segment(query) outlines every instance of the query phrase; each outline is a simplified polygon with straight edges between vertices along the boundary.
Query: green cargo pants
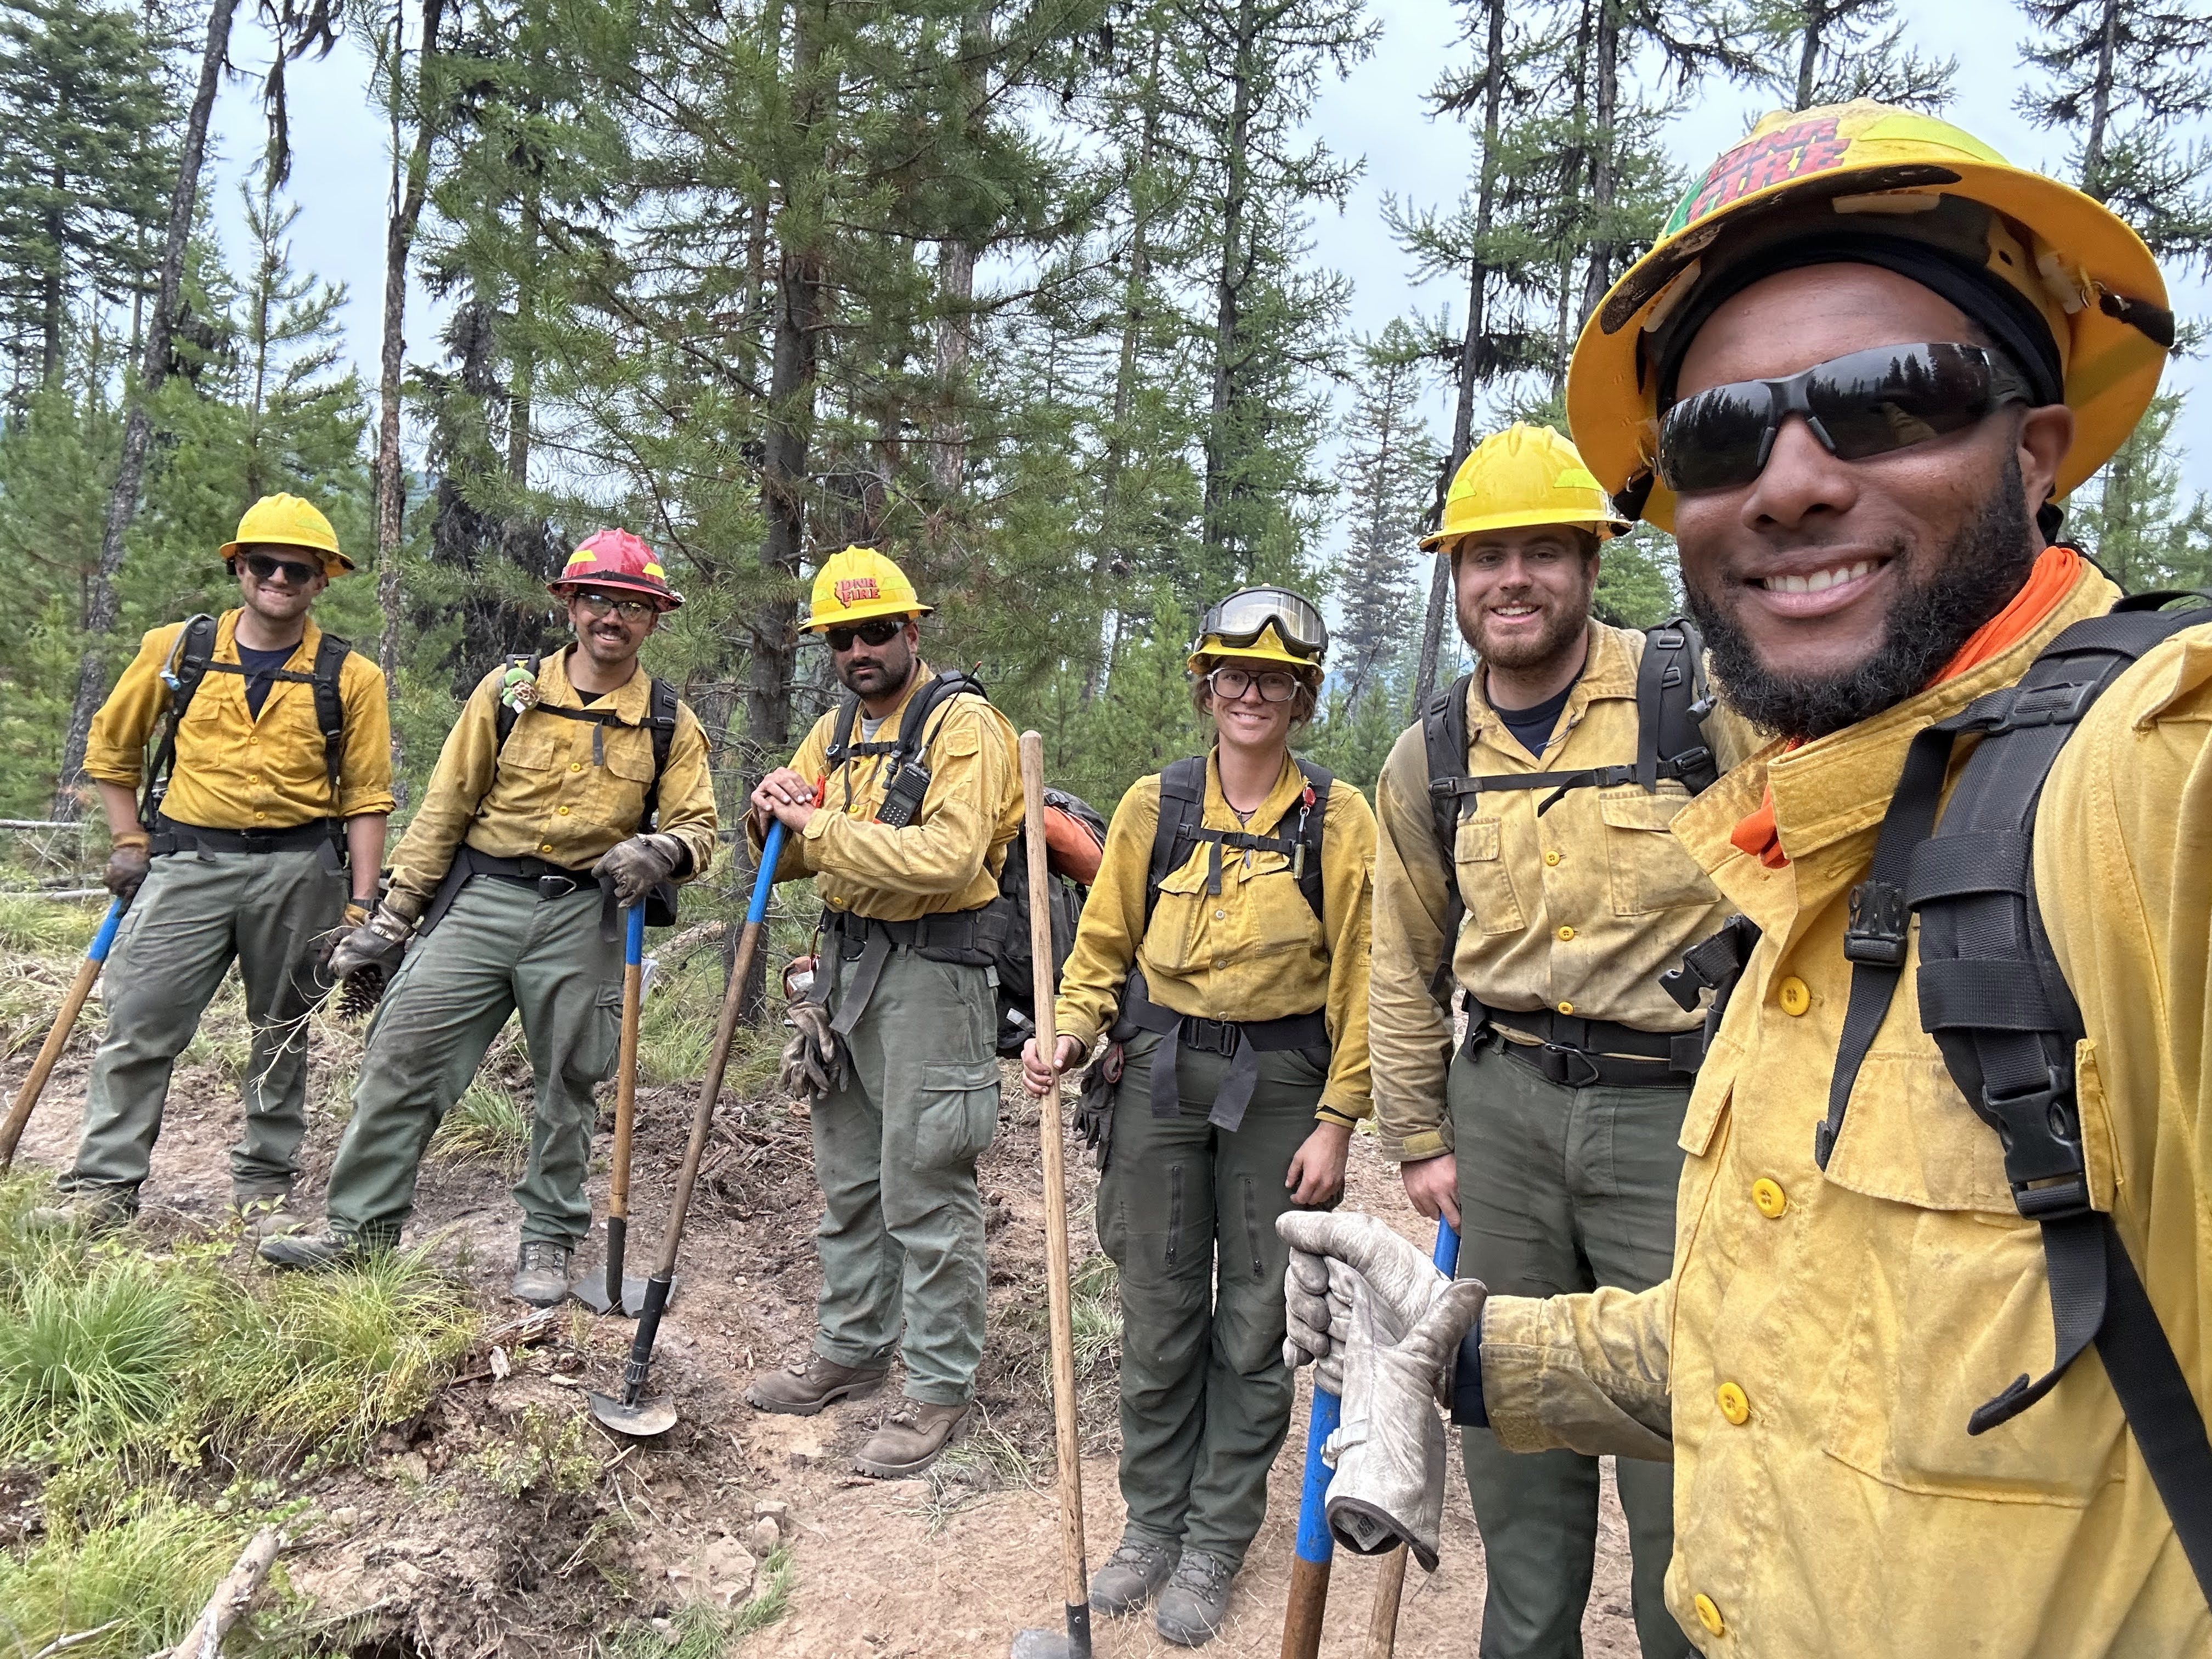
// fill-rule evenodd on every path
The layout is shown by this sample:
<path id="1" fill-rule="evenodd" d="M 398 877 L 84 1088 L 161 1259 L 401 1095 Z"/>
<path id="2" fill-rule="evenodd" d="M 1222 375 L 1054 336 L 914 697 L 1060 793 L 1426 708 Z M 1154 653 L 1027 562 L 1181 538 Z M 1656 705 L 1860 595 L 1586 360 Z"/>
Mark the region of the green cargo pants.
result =
<path id="1" fill-rule="evenodd" d="M 967 1403 L 983 1347 L 987 1292 L 986 1247 L 975 1162 L 994 1138 L 1000 1103 L 996 994 L 986 968 L 933 961 L 907 947 L 890 951 L 866 1007 L 847 1037 L 852 1061 L 848 1085 L 813 1105 L 811 1121 L 815 1171 L 825 1200 L 817 1238 L 823 1273 L 815 1352 L 844 1366 L 876 1366 L 898 1351 L 907 1368 L 906 1396 L 939 1406 Z M 853 985 L 854 964 L 846 963 L 840 994 Z"/>
<path id="2" fill-rule="evenodd" d="M 1152 1055 L 1162 1036 L 1143 1032 L 1128 1042 L 1096 1211 L 1101 1246 L 1119 1267 L 1123 1327 L 1120 1366 L 1121 1480 L 1130 1532 L 1170 1548 L 1183 1545 L 1240 1565 L 1265 1516 L 1267 1474 L 1285 1437 L 1294 1401 L 1294 1377 L 1284 1364 L 1285 1246 L 1274 1228 L 1278 1216 L 1294 1207 L 1285 1182 L 1291 1159 L 1312 1131 L 1326 1073 L 1294 1050 L 1261 1054 L 1259 1083 L 1237 1131 L 1224 1133 L 1206 1119 L 1230 1061 L 1187 1048 L 1180 1057 L 1181 1114 L 1165 1120 L 1152 1115 L 1148 1086 Z"/>
<path id="3" fill-rule="evenodd" d="M 319 850 L 305 848 L 264 853 L 179 852 L 155 858 L 118 931 L 102 981 L 108 1027 L 90 1067 L 83 1129 L 73 1170 L 58 1183 L 64 1190 L 135 1192 L 147 1176 L 174 1062 L 192 1040 L 201 1016 L 235 958 L 244 983 L 252 1039 L 242 1089 L 246 1116 L 240 1142 L 230 1155 L 234 1193 L 241 1199 L 271 1195 L 289 1188 L 305 1127 L 307 1018 L 325 989 L 316 975 L 317 937 L 340 923 L 347 893 L 346 878 L 325 869 Z"/>
<path id="4" fill-rule="evenodd" d="M 396 1240 L 412 1208 L 421 1158 L 441 1118 L 466 1092 L 489 1045 L 518 1008 L 535 1082 L 533 1131 L 526 1170 L 513 1192 L 524 1213 L 521 1239 L 574 1247 L 589 1230 L 592 1214 L 586 1183 L 595 1114 L 593 1087 L 611 1076 L 617 1057 L 623 988 L 622 945 L 599 938 L 601 890 L 595 883 L 558 898 L 541 897 L 535 884 L 482 874 L 469 881 L 434 931 L 410 952 L 386 992 L 369 1032 L 353 1111 L 331 1173 L 327 1211 L 334 1232 L 380 1243 Z"/>
<path id="5" fill-rule="evenodd" d="M 1586 1291 L 1603 1283 L 1642 1291 L 1671 1272 L 1675 1200 L 1682 1155 L 1676 1143 L 1688 1099 L 1688 1088 L 1567 1087 L 1503 1053 L 1496 1038 L 1453 1060 L 1448 1082 L 1462 1225 L 1458 1276 L 1480 1279 L 1496 1294 L 1539 1297 Z M 1488 1582 L 1480 1651 L 1483 1659 L 1581 1659 L 1581 1624 L 1592 1582 L 1600 1496 L 1599 1460 L 1563 1449 L 1523 1455 L 1504 1450 L 1486 1427 L 1462 1431 L 1467 1481 L 1487 1561 Z M 1673 1547 L 1672 1464 L 1619 1458 L 1614 1469 L 1631 1539 L 1632 1607 L 1644 1659 L 1694 1659 L 1694 1650 L 1663 1602 L 1663 1582 Z"/>

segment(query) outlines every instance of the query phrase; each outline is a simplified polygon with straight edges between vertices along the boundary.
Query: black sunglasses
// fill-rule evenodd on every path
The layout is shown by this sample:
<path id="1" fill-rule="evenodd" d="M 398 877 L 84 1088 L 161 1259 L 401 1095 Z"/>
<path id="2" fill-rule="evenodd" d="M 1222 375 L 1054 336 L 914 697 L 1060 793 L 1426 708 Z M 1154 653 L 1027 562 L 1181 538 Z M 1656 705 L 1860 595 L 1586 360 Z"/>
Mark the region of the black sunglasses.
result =
<path id="1" fill-rule="evenodd" d="M 1661 418 L 1656 471 L 1660 480 L 1678 495 L 1741 487 L 1762 473 L 1782 423 L 1791 415 L 1803 416 L 1812 434 L 1831 454 L 1849 461 L 1884 454 L 1964 430 L 2007 403 L 2033 401 L 2027 382 L 2008 362 L 1979 347 L 1948 342 L 1889 345 L 1851 353 L 1782 378 L 1729 383 L 1705 388 L 1676 404 Z"/>
<path id="2" fill-rule="evenodd" d="M 842 653 L 852 649 L 856 640 L 872 647 L 883 646 L 902 632 L 905 624 L 902 618 L 882 618 L 851 627 L 832 627 L 824 630 L 826 641 L 833 652 Z"/>
<path id="3" fill-rule="evenodd" d="M 304 586 L 322 573 L 319 566 L 277 559 L 258 553 L 242 555 L 244 562 L 257 579 L 264 581 L 279 580 L 294 587 Z"/>

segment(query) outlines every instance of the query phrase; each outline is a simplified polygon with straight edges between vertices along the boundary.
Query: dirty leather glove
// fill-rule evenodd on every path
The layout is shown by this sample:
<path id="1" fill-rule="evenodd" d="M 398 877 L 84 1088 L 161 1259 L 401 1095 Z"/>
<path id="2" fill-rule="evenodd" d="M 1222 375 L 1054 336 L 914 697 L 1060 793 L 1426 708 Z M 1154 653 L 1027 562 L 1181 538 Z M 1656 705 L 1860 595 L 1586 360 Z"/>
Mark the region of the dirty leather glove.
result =
<path id="1" fill-rule="evenodd" d="M 785 1024 L 793 1031 L 783 1051 L 778 1079 L 779 1085 L 793 1096 L 817 1100 L 844 1089 L 849 1079 L 849 1056 L 840 1036 L 830 1028 L 829 1010 L 822 1004 L 803 999 L 788 1004 Z"/>
<path id="2" fill-rule="evenodd" d="M 1397 1340 L 1413 1326 L 1450 1281 L 1435 1267 L 1430 1257 L 1378 1218 L 1358 1212 L 1291 1211 L 1277 1218 L 1277 1231 L 1290 1247 L 1290 1269 L 1285 1277 L 1286 1336 L 1284 1358 L 1289 1366 L 1327 1360 L 1343 1343 L 1353 1280 L 1363 1281 L 1379 1303 L 1376 1316 L 1389 1340 Z"/>
<path id="3" fill-rule="evenodd" d="M 659 833 L 634 836 L 617 844 L 591 867 L 591 875 L 612 884 L 618 903 L 630 907 L 641 902 L 656 885 L 671 878 L 685 862 L 688 849 L 672 836 Z"/>
<path id="4" fill-rule="evenodd" d="M 387 903 L 380 906 L 368 921 L 346 936 L 331 954 L 327 971 L 333 980 L 343 980 L 366 968 L 374 968 L 387 978 L 398 967 L 414 930 L 413 921 L 399 915 Z"/>
<path id="5" fill-rule="evenodd" d="M 1426 1572 L 1436 1570 L 1445 1481 L 1446 1437 L 1436 1403 L 1440 1377 L 1448 1371 L 1465 1335 L 1479 1318 L 1487 1291 L 1479 1280 L 1449 1283 L 1402 1340 L 1393 1340 L 1386 1328 L 1388 1311 L 1363 1279 L 1352 1279 L 1341 1424 L 1323 1448 L 1323 1458 L 1336 1469 L 1326 1497 L 1326 1515 L 1335 1537 L 1357 1553 L 1373 1555 L 1404 1541 Z"/>
<path id="6" fill-rule="evenodd" d="M 143 840 L 116 844 L 112 848 L 103 877 L 103 884 L 112 895 L 127 902 L 133 898 L 146 878 L 149 868 L 150 858 L 149 845 Z"/>

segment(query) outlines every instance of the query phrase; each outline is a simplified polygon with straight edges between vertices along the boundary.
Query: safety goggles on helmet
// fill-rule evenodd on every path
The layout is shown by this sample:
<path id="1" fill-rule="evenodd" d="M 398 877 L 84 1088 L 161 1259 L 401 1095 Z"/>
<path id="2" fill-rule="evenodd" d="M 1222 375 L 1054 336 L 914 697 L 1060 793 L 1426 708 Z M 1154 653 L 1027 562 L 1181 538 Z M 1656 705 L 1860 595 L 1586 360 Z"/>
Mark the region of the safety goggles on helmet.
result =
<path id="1" fill-rule="evenodd" d="M 839 654 L 850 651 L 857 640 L 872 647 L 882 647 L 902 632 L 907 619 L 903 617 L 881 618 L 851 626 L 832 626 L 823 630 L 830 651 Z"/>
<path id="2" fill-rule="evenodd" d="M 1868 459 L 1965 430 L 2007 403 L 2033 401 L 2027 381 L 2008 362 L 1977 345 L 1924 342 L 1869 349 L 1819 363 L 1787 377 L 1729 383 L 1705 388 L 1676 404 L 1660 418 L 1656 469 L 1660 480 L 1678 495 L 1741 487 L 1755 480 L 1764 470 L 1783 422 L 1799 414 L 1828 453 L 1847 461 Z"/>
<path id="3" fill-rule="evenodd" d="M 1199 631 L 1200 648 L 1233 650 L 1251 647 L 1271 625 L 1285 649 L 1298 657 L 1318 662 L 1327 650 L 1328 632 L 1318 611 L 1301 596 L 1279 587 L 1261 586 L 1239 591 L 1220 600 L 1207 611 Z"/>

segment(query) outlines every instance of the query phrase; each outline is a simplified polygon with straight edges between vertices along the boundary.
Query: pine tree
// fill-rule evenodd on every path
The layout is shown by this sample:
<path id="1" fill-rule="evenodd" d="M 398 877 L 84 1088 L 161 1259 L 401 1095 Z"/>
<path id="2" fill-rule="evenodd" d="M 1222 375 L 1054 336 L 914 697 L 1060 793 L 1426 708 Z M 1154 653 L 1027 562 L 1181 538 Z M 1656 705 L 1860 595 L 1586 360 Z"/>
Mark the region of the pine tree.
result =
<path id="1" fill-rule="evenodd" d="M 1332 675 L 1340 680 L 1346 708 L 1360 709 L 1370 694 L 1394 679 L 1406 639 L 1403 623 L 1410 606 L 1409 561 L 1421 515 L 1431 492 L 1439 456 L 1418 412 L 1425 378 L 1421 342 L 1402 320 L 1394 319 L 1378 337 L 1359 342 L 1360 369 L 1337 477 L 1345 494 L 1348 540 L 1340 590 L 1343 619 L 1332 651 Z"/>
<path id="2" fill-rule="evenodd" d="M 1958 60 L 1925 56 L 1905 45 L 1905 24 L 1896 17 L 1896 0 L 1773 0 L 1758 9 L 1757 27 L 1768 40 L 1779 61 L 1765 78 L 1796 110 L 1864 99 L 1937 112 L 1951 98 Z"/>
<path id="3" fill-rule="evenodd" d="M 2159 394 L 2122 447 L 2100 472 L 2096 488 L 2069 507 L 2069 538 L 2094 550 L 2099 563 L 2129 592 L 2200 586 L 2212 572 L 2212 495 L 2200 490 L 2191 500 L 2183 495 L 2184 467 L 2173 443 L 2173 428 L 2184 401 L 2180 393 L 2168 391 Z"/>

